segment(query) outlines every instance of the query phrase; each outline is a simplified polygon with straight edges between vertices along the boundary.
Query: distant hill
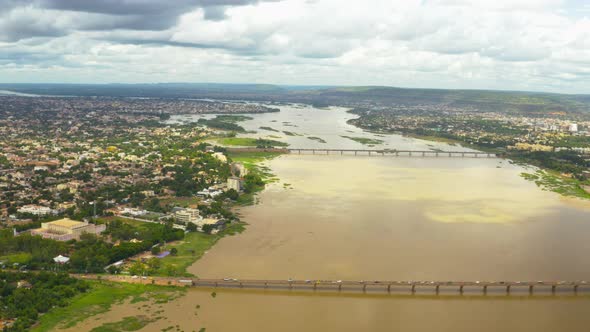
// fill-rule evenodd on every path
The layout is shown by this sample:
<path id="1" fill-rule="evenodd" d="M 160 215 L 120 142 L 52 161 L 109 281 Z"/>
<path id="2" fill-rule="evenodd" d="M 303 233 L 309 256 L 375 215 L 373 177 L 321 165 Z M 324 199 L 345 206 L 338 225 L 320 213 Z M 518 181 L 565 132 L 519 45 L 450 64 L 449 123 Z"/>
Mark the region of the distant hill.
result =
<path id="1" fill-rule="evenodd" d="M 282 86 L 266 84 L 230 84 L 208 83 L 162 83 L 158 84 L 0 84 L 0 89 L 29 94 L 66 96 L 137 97 L 162 98 L 210 98 L 280 102 L 296 102 L 313 104 L 319 106 L 336 105 L 352 107 L 391 106 L 392 105 L 443 105 L 463 109 L 476 109 L 482 111 L 495 111 L 517 113 L 546 113 L 551 112 L 590 113 L 590 95 L 572 95 L 549 93 L 510 91 L 472 90 L 420 89 L 373 86 L 346 87 L 302 86 Z"/>

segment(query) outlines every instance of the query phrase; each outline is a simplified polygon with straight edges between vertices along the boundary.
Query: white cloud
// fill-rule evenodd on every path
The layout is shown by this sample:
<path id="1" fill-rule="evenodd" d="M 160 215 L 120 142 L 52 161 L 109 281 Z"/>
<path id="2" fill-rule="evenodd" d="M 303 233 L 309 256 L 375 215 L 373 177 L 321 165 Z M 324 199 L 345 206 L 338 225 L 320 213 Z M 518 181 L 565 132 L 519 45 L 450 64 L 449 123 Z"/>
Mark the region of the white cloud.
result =
<path id="1" fill-rule="evenodd" d="M 376 0 L 354 1 L 328 0 L 286 0 L 275 2 L 252 2 L 248 5 L 196 8 L 181 14 L 175 24 L 168 26 L 146 25 L 144 17 L 130 12 L 120 17 L 111 13 L 92 13 L 43 9 L 34 6 L 16 7 L 0 14 L 0 78 L 3 81 L 88 81 L 111 82 L 206 81 L 299 84 L 389 85 L 419 87 L 548 90 L 566 92 L 588 92 L 590 87 L 590 20 L 585 16 L 567 14 L 587 11 L 585 5 L 557 0 L 468 1 L 464 0 Z M 36 67 L 35 75 L 27 75 L 27 70 Z"/>

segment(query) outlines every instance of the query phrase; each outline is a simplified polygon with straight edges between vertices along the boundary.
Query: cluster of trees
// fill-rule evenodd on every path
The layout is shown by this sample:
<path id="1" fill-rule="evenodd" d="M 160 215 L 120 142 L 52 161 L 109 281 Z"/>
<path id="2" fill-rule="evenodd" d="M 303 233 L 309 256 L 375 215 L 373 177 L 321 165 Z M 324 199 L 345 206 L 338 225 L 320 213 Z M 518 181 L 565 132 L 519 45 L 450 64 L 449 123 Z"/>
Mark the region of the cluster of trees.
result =
<path id="1" fill-rule="evenodd" d="M 7 256 L 22 253 L 28 254 L 28 262 L 20 262 L 27 265 L 31 269 L 49 269 L 55 265 L 52 259 L 59 255 L 66 255 L 69 250 L 69 244 L 65 242 L 61 242 L 48 239 L 44 239 L 38 236 L 32 236 L 28 234 L 24 234 L 19 236 L 13 236 L 13 231 L 9 229 L 0 230 L 0 256 Z"/>
<path id="2" fill-rule="evenodd" d="M 250 173 L 245 176 L 244 177 L 244 181 L 243 185 L 244 189 L 244 192 L 248 193 L 252 193 L 262 189 L 264 188 L 265 183 L 261 177 L 257 174 L 253 173 Z"/>
<path id="3" fill-rule="evenodd" d="M 43 272 L 39 273 L 26 273 L 6 272 L 2 271 L 0 274 L 0 304 L 2 308 L 0 311 L 0 317 L 4 320 L 10 320 L 14 321 L 11 327 L 5 328 L 4 331 L 12 331 L 16 332 L 27 331 L 36 321 L 39 315 L 48 311 L 52 308 L 66 306 L 69 299 L 78 294 L 87 291 L 90 286 L 84 281 L 69 277 L 67 274 L 59 274 Z"/>
<path id="4" fill-rule="evenodd" d="M 14 237 L 11 229 L 0 230 L 0 256 L 5 256 L 25 254 L 26 262 L 20 262 L 26 264 L 29 269 L 44 270 L 53 270 L 56 266 L 52 259 L 59 255 L 65 255 L 70 257 L 69 270 L 73 272 L 82 272 L 86 273 L 103 272 L 104 267 L 114 262 L 121 260 L 150 249 L 155 244 L 184 239 L 184 231 L 172 228 L 172 223 L 164 224 L 152 224 L 142 227 L 135 226 L 115 220 L 108 223 L 105 235 L 110 235 L 111 239 L 115 241 L 121 240 L 120 244 L 116 245 L 92 234 L 82 234 L 79 241 L 74 240 L 62 242 L 25 234 Z M 136 243 L 128 242 L 132 238 L 139 239 Z"/>
<path id="5" fill-rule="evenodd" d="M 245 132 L 245 129 L 241 126 L 236 124 L 236 123 L 228 121 L 222 118 L 216 117 L 217 118 L 206 120 L 208 119 L 199 119 L 197 123 L 208 127 L 218 129 L 239 132 Z"/>
<path id="6" fill-rule="evenodd" d="M 184 238 L 184 231 L 172 228 L 172 223 L 162 224 L 149 224 L 149 226 L 141 227 L 136 226 L 116 220 L 108 222 L 105 235 L 110 235 L 112 240 L 116 241 L 122 240 L 117 246 L 105 241 L 95 235 L 85 234 L 81 237 L 81 240 L 73 244 L 73 252 L 70 258 L 70 267 L 73 271 L 86 273 L 103 272 L 104 267 L 112 263 L 151 249 L 152 246 L 161 243 L 178 240 Z M 131 239 L 137 239 L 138 241 L 134 243 L 127 241 Z"/>

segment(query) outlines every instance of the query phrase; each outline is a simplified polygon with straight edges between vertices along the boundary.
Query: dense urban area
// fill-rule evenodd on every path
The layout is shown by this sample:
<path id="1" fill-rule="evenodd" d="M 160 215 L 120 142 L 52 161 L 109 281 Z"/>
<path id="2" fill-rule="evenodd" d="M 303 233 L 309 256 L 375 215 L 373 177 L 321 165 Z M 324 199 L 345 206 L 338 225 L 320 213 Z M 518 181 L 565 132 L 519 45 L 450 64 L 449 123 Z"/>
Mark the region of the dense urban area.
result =
<path id="1" fill-rule="evenodd" d="M 264 107 L 212 102 L 196 103 L 154 101 L 146 107 L 146 101 L 137 101 L 4 97 L 0 97 L 0 217 L 3 229 L 0 236 L 0 267 L 17 271 L 43 270 L 86 273 L 123 273 L 131 275 L 182 275 L 187 267 L 221 236 L 240 231 L 243 226 L 230 208 L 237 204 L 247 204 L 252 199 L 251 194 L 263 186 L 262 178 L 257 171 L 231 159 L 223 149 L 204 142 L 206 138 L 217 134 L 214 130 L 195 126 L 162 124 L 161 120 L 169 116 L 168 107 L 187 112 L 230 114 L 234 113 L 275 111 Z M 3 303 L 11 309 L 3 312 L 6 326 L 12 326 L 13 330 L 23 330 L 33 322 L 37 314 L 48 310 L 28 294 L 26 303 L 13 298 L 38 291 L 47 280 L 28 277 L 17 285 L 10 282 L 12 275 L 4 285 Z M 69 296 L 86 289 L 71 280 L 73 287 L 68 291 Z M 231 124 L 231 115 L 225 115 L 225 124 Z"/>

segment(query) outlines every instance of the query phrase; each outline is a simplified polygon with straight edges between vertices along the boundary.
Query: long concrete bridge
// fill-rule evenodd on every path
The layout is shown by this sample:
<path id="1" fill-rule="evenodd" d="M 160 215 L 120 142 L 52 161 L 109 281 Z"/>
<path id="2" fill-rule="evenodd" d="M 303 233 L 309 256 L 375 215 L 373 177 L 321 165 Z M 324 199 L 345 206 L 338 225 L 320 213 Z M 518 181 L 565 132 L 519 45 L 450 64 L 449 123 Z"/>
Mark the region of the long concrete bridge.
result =
<path id="1" fill-rule="evenodd" d="M 259 152 L 270 152 L 290 154 L 327 155 L 343 155 L 366 156 L 396 156 L 419 157 L 454 157 L 491 158 L 496 158 L 500 156 L 494 153 L 475 151 L 453 151 L 431 150 L 408 150 L 386 149 L 333 149 L 311 148 L 228 148 L 227 151 L 232 153 Z"/>
<path id="2" fill-rule="evenodd" d="M 377 292 L 388 293 L 404 291 L 414 294 L 419 290 L 426 290 L 438 295 L 442 291 L 458 292 L 461 296 L 465 292 L 478 292 L 485 295 L 489 292 L 512 294 L 510 292 L 527 292 L 531 295 L 546 293 L 553 294 L 567 292 L 575 294 L 579 292 L 590 293 L 590 283 L 586 281 L 368 281 L 322 280 L 262 280 L 250 279 L 246 280 L 229 278 L 221 279 L 214 279 L 158 277 L 118 276 L 74 275 L 79 278 L 99 279 L 112 281 L 190 287 L 237 289 L 299 290 L 342 292 Z"/>

